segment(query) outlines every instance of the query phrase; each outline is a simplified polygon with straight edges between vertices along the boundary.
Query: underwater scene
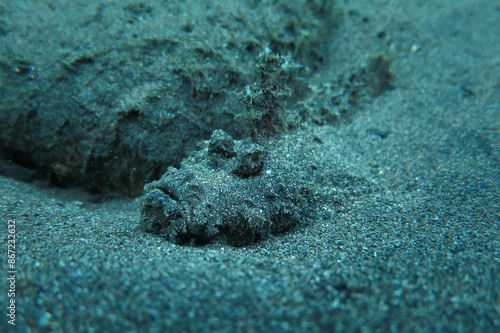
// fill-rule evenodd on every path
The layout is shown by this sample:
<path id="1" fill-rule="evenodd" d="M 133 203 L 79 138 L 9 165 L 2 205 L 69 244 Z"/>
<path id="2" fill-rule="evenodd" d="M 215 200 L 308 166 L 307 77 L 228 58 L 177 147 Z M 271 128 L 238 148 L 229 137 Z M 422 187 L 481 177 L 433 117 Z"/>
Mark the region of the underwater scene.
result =
<path id="1" fill-rule="evenodd" d="M 0 186 L 1 264 L 1 332 L 499 332 L 500 323 L 500 2 L 488 0 L 240 0 L 150 0 L 1 0 L 0 5 Z"/>

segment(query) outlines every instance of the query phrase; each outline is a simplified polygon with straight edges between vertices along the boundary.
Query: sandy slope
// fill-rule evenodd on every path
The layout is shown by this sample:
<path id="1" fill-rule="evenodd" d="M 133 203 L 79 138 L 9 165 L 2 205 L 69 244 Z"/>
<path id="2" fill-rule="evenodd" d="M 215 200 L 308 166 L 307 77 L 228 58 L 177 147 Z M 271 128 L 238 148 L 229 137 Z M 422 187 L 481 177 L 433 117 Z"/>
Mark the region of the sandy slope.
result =
<path id="1" fill-rule="evenodd" d="M 137 230 L 138 202 L 117 199 L 94 204 L 89 196 L 76 190 L 61 190 L 0 178 L 2 201 L 0 211 L 4 240 L 8 218 L 17 220 L 17 331 L 187 331 L 329 331 L 333 330 L 468 331 L 494 332 L 500 325 L 500 240 L 499 65 L 500 43 L 496 35 L 500 28 L 500 4 L 489 1 L 381 1 L 368 4 L 363 1 L 348 1 L 344 20 L 325 69 L 311 83 L 326 82 L 350 67 L 355 68 L 371 55 L 383 54 L 392 60 L 395 87 L 355 114 L 350 121 L 332 126 L 309 125 L 282 140 L 290 161 L 302 170 L 314 163 L 323 194 L 330 198 L 321 204 L 317 222 L 294 232 L 247 247 L 235 248 L 212 245 L 197 248 L 177 246 Z M 6 293 L 1 292 L 2 309 L 7 302 Z M 5 258 L 1 260 L 2 271 L 7 271 Z M 8 326 L 4 315 L 1 326 Z"/>

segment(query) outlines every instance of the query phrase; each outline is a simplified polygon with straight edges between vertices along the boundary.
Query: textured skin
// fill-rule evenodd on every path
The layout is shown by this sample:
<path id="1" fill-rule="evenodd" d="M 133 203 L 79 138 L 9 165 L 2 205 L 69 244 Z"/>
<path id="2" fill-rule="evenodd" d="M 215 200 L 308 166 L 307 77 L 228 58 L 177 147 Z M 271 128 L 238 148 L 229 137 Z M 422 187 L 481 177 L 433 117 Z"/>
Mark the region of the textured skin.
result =
<path id="1" fill-rule="evenodd" d="M 264 148 L 259 145 L 245 142 L 235 142 L 232 154 L 220 146 L 230 147 L 234 145 L 228 139 L 228 135 L 219 130 L 214 132 L 208 148 L 200 152 L 197 158 L 188 160 L 179 171 L 172 168 L 158 181 L 148 184 L 145 189 L 147 193 L 142 197 L 141 226 L 144 231 L 160 234 L 177 243 L 184 244 L 205 244 L 213 240 L 218 240 L 233 245 L 244 245 L 290 229 L 307 219 L 305 199 L 302 194 L 299 177 L 291 170 L 286 170 L 267 159 Z"/>

